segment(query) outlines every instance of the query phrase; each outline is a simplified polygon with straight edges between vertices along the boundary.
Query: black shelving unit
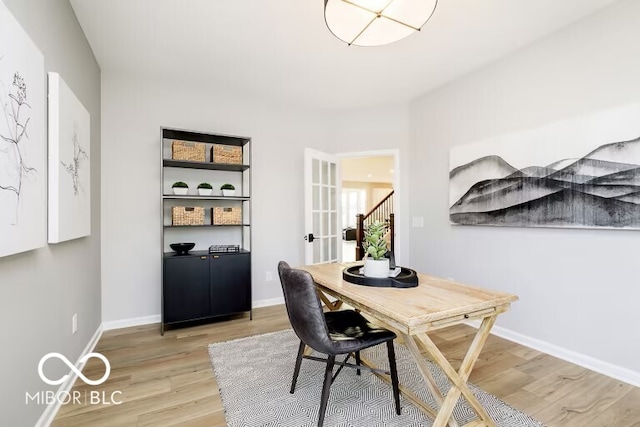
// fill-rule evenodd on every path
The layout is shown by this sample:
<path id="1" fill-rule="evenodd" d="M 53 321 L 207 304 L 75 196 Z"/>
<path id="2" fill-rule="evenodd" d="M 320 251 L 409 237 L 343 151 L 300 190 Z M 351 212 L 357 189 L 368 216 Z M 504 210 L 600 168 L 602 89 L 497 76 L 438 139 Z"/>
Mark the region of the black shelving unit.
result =
<path id="1" fill-rule="evenodd" d="M 180 327 L 208 321 L 232 314 L 246 312 L 252 317 L 251 294 L 251 138 L 167 128 L 161 128 L 161 208 L 162 310 L 161 331 L 162 335 L 166 327 Z M 171 146 L 174 141 L 184 141 L 206 144 L 205 161 L 196 161 L 173 159 Z M 172 221 L 171 208 L 201 206 L 205 213 L 204 223 L 196 225 L 174 225 Z M 210 151 L 215 144 L 235 146 L 242 148 L 242 164 L 213 163 Z M 239 224 L 213 224 L 213 207 L 241 207 L 243 221 Z M 169 243 L 194 242 L 197 246 L 187 254 L 178 254 L 170 249 Z M 175 181 L 188 182 L 190 194 L 184 195 L 172 194 L 171 184 Z M 209 253 L 210 245 L 238 245 L 239 251 L 219 253 Z M 227 182 L 233 183 L 236 188 L 236 196 L 223 196 L 218 194 L 220 185 Z M 199 182 L 212 183 L 213 195 L 198 195 L 196 188 Z"/>

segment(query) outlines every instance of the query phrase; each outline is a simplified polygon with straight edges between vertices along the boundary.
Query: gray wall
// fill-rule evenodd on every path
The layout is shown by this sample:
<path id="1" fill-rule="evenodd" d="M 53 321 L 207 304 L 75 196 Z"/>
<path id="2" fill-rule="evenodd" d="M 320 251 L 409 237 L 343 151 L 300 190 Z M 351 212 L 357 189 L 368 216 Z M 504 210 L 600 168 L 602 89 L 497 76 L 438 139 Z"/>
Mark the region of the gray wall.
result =
<path id="1" fill-rule="evenodd" d="M 410 193 L 409 170 L 409 160 L 412 156 L 410 142 L 409 109 L 407 104 L 346 111 L 336 113 L 335 128 L 335 138 L 331 152 L 341 155 L 356 153 L 390 150 L 397 150 L 398 164 L 393 176 L 395 188 L 394 197 L 395 223 L 395 250 L 396 262 L 408 265 L 409 255 L 409 237 L 408 218 Z"/>
<path id="2" fill-rule="evenodd" d="M 147 77 L 139 80 L 131 76 L 106 71 L 102 78 L 103 110 L 103 206 L 102 245 L 103 320 L 107 329 L 139 322 L 159 322 L 161 305 L 161 267 L 160 248 L 161 226 L 159 192 L 160 168 L 160 126 L 252 137 L 252 246 L 252 269 L 253 301 L 265 304 L 281 301 L 282 293 L 277 276 L 277 262 L 283 259 L 294 265 L 304 263 L 304 241 L 303 154 L 305 146 L 325 151 L 334 137 L 330 128 L 330 116 L 326 113 L 276 105 L 272 102 L 244 99 L 236 94 L 225 93 L 222 87 L 201 87 L 178 75 L 159 82 Z M 274 280 L 266 281 L 266 272 L 271 272 Z M 134 191 L 122 191 L 129 185 Z M 209 239 L 221 238 L 217 234 Z"/>
<path id="3" fill-rule="evenodd" d="M 0 426 L 25 426 L 34 425 L 46 407 L 32 403 L 25 405 L 25 392 L 54 389 L 41 382 L 37 372 L 38 362 L 43 355 L 54 351 L 62 353 L 75 362 L 97 329 L 101 321 L 100 286 L 100 69 L 67 0 L 3 0 L 44 55 L 45 71 L 57 71 L 91 114 L 91 162 L 92 230 L 90 237 L 48 246 L 29 252 L 0 258 L 0 336 L 3 344 L 0 354 Z M 52 362 L 46 369 L 51 377 L 69 372 L 65 367 Z M 74 313 L 78 313 L 79 325 L 76 335 L 71 335 L 71 318 Z"/>
<path id="4" fill-rule="evenodd" d="M 196 86 L 180 75 L 160 81 L 150 78 L 140 79 L 109 70 L 104 72 L 102 82 L 103 106 L 103 155 L 102 294 L 103 320 L 106 329 L 160 321 L 161 264 L 160 253 L 160 225 L 158 184 L 160 177 L 159 158 L 160 126 L 252 137 L 252 267 L 253 303 L 258 305 L 282 303 L 282 293 L 276 270 L 277 262 L 284 259 L 294 265 L 304 264 L 304 147 L 336 153 L 390 149 L 399 149 L 403 170 L 408 164 L 409 123 L 407 106 L 354 112 L 336 113 L 275 104 L 266 100 L 246 99 L 217 87 Z M 398 207 L 408 211 L 408 196 L 401 196 Z M 400 241 L 404 254 L 408 254 L 408 238 Z M 132 182 L 136 191 L 121 191 Z M 266 272 L 271 272 L 275 280 L 266 281 Z M 406 188 L 408 174 L 400 179 Z M 132 256 L 127 248 L 135 248 L 136 256 Z"/>
<path id="5" fill-rule="evenodd" d="M 611 373 L 640 381 L 640 346 L 635 329 L 640 293 L 638 258 L 640 251 L 640 231 L 629 231 L 451 226 L 448 217 L 448 193 L 449 151 L 451 147 L 540 127 L 553 122 L 582 117 L 640 101 L 640 1 L 630 0 L 615 5 L 494 64 L 422 97 L 411 105 L 411 121 L 414 153 L 411 166 L 412 198 L 412 215 L 425 217 L 425 227 L 413 229 L 411 245 L 412 265 L 416 268 L 461 281 L 513 292 L 522 298 L 499 321 L 499 325 L 519 335 L 548 346 Z"/>

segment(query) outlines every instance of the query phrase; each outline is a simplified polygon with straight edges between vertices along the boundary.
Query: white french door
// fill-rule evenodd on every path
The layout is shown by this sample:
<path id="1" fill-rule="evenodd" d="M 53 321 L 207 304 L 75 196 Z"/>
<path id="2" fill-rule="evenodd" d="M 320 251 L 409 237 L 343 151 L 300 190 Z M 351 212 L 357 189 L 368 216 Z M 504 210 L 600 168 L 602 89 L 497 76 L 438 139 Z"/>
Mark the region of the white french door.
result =
<path id="1" fill-rule="evenodd" d="M 305 148 L 305 165 L 304 169 L 305 177 L 305 263 L 310 264 L 340 262 L 342 238 L 340 208 L 341 181 L 339 163 L 336 156 L 311 149 Z"/>

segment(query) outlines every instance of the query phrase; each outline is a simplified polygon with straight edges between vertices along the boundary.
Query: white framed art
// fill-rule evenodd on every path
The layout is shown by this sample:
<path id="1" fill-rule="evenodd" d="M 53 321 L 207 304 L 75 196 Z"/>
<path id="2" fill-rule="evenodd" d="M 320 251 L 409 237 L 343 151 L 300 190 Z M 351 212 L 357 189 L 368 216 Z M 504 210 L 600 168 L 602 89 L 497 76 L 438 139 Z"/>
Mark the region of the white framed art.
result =
<path id="1" fill-rule="evenodd" d="M 45 112 L 44 61 L 42 54 L 5 5 L 0 0 L 0 257 L 2 257 L 43 247 L 46 243 L 46 155 Z"/>
<path id="2" fill-rule="evenodd" d="M 551 124 L 536 129 L 493 138 L 476 143 L 452 148 L 450 154 L 450 219 L 452 224 L 533 227 L 595 228 L 640 230 L 640 104 L 634 104 Z"/>
<path id="3" fill-rule="evenodd" d="M 48 243 L 58 243 L 90 235 L 91 229 L 90 166 L 90 115 L 58 73 L 48 72 L 49 84 L 49 215 Z"/>

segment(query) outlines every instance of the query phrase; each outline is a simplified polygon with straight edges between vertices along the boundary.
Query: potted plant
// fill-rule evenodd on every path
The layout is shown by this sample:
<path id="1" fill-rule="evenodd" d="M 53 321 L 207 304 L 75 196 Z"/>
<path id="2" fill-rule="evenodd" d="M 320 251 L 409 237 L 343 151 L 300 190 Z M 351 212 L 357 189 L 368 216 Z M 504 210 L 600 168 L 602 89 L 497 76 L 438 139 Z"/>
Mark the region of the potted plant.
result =
<path id="1" fill-rule="evenodd" d="M 186 195 L 188 192 L 188 186 L 185 182 L 180 181 L 176 182 L 171 186 L 175 195 Z"/>
<path id="2" fill-rule="evenodd" d="M 198 184 L 197 188 L 199 195 L 204 196 L 210 196 L 212 193 L 212 188 L 211 184 L 205 182 Z"/>
<path id="3" fill-rule="evenodd" d="M 220 187 L 223 196 L 234 196 L 235 194 L 235 188 L 232 184 L 226 183 Z"/>
<path id="4" fill-rule="evenodd" d="M 386 227 L 383 222 L 377 221 L 368 226 L 364 233 L 363 247 L 365 250 L 365 258 L 363 272 L 364 276 L 369 277 L 384 278 L 389 276 L 389 259 L 384 256 L 388 250 L 386 241 L 384 237 L 386 232 Z"/>

